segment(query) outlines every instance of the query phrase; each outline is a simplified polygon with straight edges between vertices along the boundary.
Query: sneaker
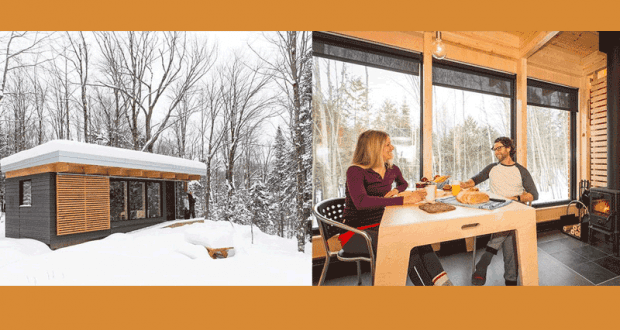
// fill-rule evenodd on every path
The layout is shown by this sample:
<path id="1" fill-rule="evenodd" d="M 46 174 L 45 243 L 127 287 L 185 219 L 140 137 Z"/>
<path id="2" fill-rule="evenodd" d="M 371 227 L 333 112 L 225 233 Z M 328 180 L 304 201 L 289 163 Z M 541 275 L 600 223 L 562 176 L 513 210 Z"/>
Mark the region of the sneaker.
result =
<path id="1" fill-rule="evenodd" d="M 486 273 L 476 270 L 472 276 L 472 284 L 475 286 L 483 286 L 486 282 Z"/>

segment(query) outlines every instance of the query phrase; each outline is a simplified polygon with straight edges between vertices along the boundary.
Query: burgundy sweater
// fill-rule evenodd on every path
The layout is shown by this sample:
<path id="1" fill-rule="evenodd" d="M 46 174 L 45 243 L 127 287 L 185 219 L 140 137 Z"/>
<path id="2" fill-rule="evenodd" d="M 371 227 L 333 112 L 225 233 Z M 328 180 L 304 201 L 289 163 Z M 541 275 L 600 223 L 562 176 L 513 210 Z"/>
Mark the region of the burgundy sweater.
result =
<path id="1" fill-rule="evenodd" d="M 404 191 L 408 186 L 408 182 L 404 179 L 400 170 L 397 166 L 393 165 L 391 169 L 386 167 L 386 172 L 383 179 L 378 173 L 371 169 L 366 169 L 356 166 L 352 166 L 348 168 L 347 173 L 345 196 L 344 223 L 350 226 L 362 229 L 380 223 L 385 207 L 393 205 L 402 205 L 404 197 L 392 197 L 388 198 L 382 197 L 393 189 L 392 184 L 395 180 L 397 184 L 396 189 L 400 192 Z M 347 233 L 340 235 L 340 239 L 343 245 L 352 234 Z"/>

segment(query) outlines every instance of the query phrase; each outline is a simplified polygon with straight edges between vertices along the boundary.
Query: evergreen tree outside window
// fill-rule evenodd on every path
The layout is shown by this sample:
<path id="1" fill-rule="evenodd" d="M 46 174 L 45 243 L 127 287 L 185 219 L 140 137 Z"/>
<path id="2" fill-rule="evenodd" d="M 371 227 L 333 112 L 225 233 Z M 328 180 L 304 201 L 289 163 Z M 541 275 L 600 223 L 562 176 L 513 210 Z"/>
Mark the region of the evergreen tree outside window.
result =
<path id="1" fill-rule="evenodd" d="M 31 180 L 26 180 L 24 181 L 20 181 L 20 206 L 31 206 L 32 202 L 31 185 Z"/>

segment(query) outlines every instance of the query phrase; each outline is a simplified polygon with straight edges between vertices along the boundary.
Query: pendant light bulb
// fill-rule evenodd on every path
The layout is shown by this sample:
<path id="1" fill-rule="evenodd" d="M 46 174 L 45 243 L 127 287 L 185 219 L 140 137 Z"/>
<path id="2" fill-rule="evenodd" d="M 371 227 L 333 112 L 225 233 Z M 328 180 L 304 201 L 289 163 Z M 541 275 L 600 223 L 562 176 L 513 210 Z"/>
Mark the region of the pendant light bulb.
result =
<path id="1" fill-rule="evenodd" d="M 445 45 L 442 40 L 441 37 L 441 33 L 440 31 L 436 31 L 436 37 L 434 42 L 433 40 L 432 47 L 433 50 L 432 55 L 433 57 L 440 60 L 445 58 L 446 56 L 446 50 Z"/>

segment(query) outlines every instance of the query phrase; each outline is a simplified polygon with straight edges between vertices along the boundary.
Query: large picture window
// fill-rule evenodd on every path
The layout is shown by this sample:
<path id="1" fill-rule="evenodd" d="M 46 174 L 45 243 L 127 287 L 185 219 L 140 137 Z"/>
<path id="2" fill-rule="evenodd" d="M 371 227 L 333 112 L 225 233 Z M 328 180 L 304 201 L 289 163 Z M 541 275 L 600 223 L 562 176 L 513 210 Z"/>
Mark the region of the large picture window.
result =
<path id="1" fill-rule="evenodd" d="M 448 62 L 433 62 L 433 134 L 432 138 L 433 160 L 433 174 L 450 175 L 453 180 L 465 181 L 476 174 L 489 164 L 497 161 L 491 149 L 496 138 L 502 136 L 511 136 L 511 117 L 514 101 L 514 76 Z M 483 189 L 488 189 L 488 180 L 479 186 Z"/>
<path id="2" fill-rule="evenodd" d="M 161 182 L 147 182 L 147 190 L 148 212 L 148 218 L 154 218 L 161 217 Z"/>
<path id="3" fill-rule="evenodd" d="M 127 181 L 110 181 L 110 213 L 111 221 L 119 221 L 128 220 L 127 203 Z"/>
<path id="4" fill-rule="evenodd" d="M 158 181 L 142 180 L 131 180 L 115 179 L 110 181 L 110 217 L 111 221 L 121 221 L 162 217 L 163 208 L 162 199 L 162 183 Z"/>
<path id="5" fill-rule="evenodd" d="M 556 203 L 561 203 L 574 198 L 576 174 L 576 163 L 575 148 L 576 134 L 577 90 L 528 79 L 527 137 L 528 168 L 538 189 L 539 198 L 533 205 Z"/>
<path id="6" fill-rule="evenodd" d="M 420 135 L 420 96 L 421 84 L 420 80 L 421 58 L 419 54 L 315 32 L 313 36 L 313 91 L 314 155 L 313 160 L 315 197 L 316 201 L 337 197 L 344 197 L 345 192 L 346 172 L 351 163 L 354 150 L 359 134 L 368 129 L 382 130 L 388 133 L 394 146 L 394 163 L 401 169 L 406 180 L 412 183 L 417 180 L 421 172 L 420 154 L 421 150 Z"/>

